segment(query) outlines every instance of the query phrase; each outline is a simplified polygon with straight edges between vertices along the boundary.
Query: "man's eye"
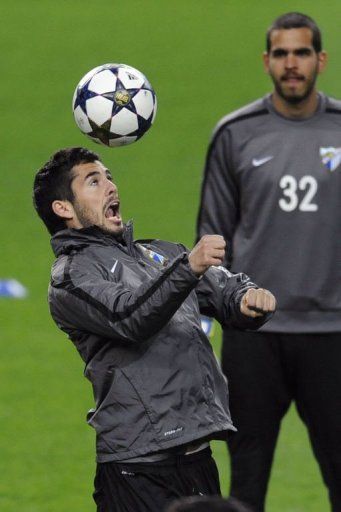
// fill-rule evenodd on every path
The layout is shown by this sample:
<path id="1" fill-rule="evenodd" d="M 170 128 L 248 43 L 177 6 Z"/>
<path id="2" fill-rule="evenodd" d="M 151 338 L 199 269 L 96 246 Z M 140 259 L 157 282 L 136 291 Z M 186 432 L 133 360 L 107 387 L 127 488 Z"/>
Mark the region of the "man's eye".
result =
<path id="1" fill-rule="evenodd" d="M 287 53 L 287 51 L 279 49 L 278 50 L 274 50 L 272 53 L 272 56 L 275 58 L 281 58 L 286 57 Z"/>
<path id="2" fill-rule="evenodd" d="M 297 56 L 310 56 L 312 52 L 311 51 L 309 48 L 301 48 L 303 49 L 299 49 L 295 52 Z"/>
<path id="3" fill-rule="evenodd" d="M 97 178 L 92 180 L 91 179 L 90 185 L 93 186 L 98 184 L 98 179 Z"/>

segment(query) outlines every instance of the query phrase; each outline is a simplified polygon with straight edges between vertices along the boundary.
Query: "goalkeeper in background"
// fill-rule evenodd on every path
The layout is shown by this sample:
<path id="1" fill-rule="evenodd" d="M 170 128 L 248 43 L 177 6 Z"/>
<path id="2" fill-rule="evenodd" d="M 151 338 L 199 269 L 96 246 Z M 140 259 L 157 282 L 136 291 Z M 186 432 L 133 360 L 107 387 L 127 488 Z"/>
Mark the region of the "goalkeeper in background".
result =
<path id="1" fill-rule="evenodd" d="M 218 124 L 209 147 L 204 175 L 197 228 L 198 239 L 206 233 L 219 233 L 227 241 L 226 268 L 233 272 L 244 271 L 275 293 L 278 303 L 277 314 L 258 332 L 244 332 L 229 326 L 224 329 L 222 363 L 229 382 L 231 413 L 239 432 L 229 434 L 228 446 L 231 459 L 231 495 L 249 504 L 254 512 L 263 512 L 273 457 L 282 419 L 294 400 L 301 419 L 307 427 L 313 450 L 329 493 L 332 511 L 340 512 L 341 505 L 341 219 L 341 103 L 316 90 L 316 81 L 319 73 L 324 70 L 327 56 L 322 47 L 320 29 L 310 17 L 296 12 L 285 14 L 276 19 L 267 32 L 264 65 L 274 85 L 272 93 L 226 116 Z"/>

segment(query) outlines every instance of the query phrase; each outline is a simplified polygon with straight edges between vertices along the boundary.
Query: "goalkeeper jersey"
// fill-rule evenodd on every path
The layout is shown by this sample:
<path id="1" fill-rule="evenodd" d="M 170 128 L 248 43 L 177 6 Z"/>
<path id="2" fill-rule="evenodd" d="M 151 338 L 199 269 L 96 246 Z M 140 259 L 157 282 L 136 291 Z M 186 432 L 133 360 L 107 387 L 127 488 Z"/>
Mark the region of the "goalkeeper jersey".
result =
<path id="1" fill-rule="evenodd" d="M 197 225 L 197 236 L 216 233 L 223 235 L 228 244 L 226 266 L 234 272 L 243 271 L 261 286 L 273 292 L 278 302 L 277 314 L 260 330 L 285 333 L 341 332 L 341 102 L 319 93 L 319 106 L 314 115 L 304 119 L 289 119 L 274 111 L 270 94 L 223 118 L 215 129 L 208 151 L 204 173 Z"/>

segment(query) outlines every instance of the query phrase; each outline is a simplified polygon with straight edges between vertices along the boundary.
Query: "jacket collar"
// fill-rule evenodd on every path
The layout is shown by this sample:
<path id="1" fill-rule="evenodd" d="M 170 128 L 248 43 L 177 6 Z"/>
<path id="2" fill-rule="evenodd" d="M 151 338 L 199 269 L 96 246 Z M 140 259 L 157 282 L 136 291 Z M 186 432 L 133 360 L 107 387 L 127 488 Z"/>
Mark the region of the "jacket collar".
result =
<path id="1" fill-rule="evenodd" d="M 109 233 L 104 232 L 97 226 L 93 226 L 80 229 L 65 229 L 58 232 L 51 238 L 51 243 L 52 249 L 56 257 L 57 257 L 63 254 L 70 254 L 71 252 L 80 250 L 85 247 L 91 245 L 116 245 L 120 244 L 125 245 L 129 248 L 133 245 L 133 225 L 131 220 L 124 227 L 123 233 L 119 238 Z"/>

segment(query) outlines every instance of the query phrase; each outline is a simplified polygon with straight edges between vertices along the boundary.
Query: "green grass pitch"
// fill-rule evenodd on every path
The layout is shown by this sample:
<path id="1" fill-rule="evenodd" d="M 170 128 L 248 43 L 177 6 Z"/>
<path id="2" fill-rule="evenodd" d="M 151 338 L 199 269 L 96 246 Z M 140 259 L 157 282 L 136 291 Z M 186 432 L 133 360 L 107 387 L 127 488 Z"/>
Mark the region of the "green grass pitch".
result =
<path id="1" fill-rule="evenodd" d="M 341 74 L 339 51 L 339 21 L 341 10 L 339 1 L 300 0 L 275 2 L 266 0 L 260 3 L 250 0 L 131 0 L 125 3 L 114 0 L 43 0 L 17 0 L 13 2 L 1 2 L 1 126 L 0 215 L 1 257 L 0 277 L 15 277 L 28 287 L 30 294 L 26 301 L 0 299 L 1 386 L 0 437 L 0 510 L 6 512 L 89 512 L 95 510 L 91 495 L 94 470 L 94 432 L 85 424 L 85 413 L 93 404 L 90 385 L 82 376 L 82 363 L 71 343 L 55 327 L 49 316 L 46 299 L 46 292 L 52 255 L 47 234 L 31 207 L 31 190 L 34 173 L 57 148 L 81 144 L 99 152 L 121 190 L 122 208 L 125 219 L 134 218 L 137 237 L 158 236 L 192 245 L 202 171 L 207 144 L 214 125 L 224 114 L 264 94 L 271 87 L 262 70 L 261 56 L 266 28 L 277 15 L 290 10 L 301 10 L 316 18 L 324 33 L 325 48 L 330 51 L 330 66 L 320 81 L 320 88 L 338 97 Z M 157 92 L 159 109 L 155 124 L 142 141 L 127 147 L 112 149 L 97 146 L 78 131 L 71 115 L 71 99 L 75 85 L 89 69 L 106 62 L 124 62 L 145 72 Z M 320 512 L 328 510 L 327 497 L 303 427 L 292 409 L 284 421 L 270 485 L 267 509 L 271 512 Z M 214 443 L 214 451 L 218 461 L 224 495 L 228 492 L 228 460 L 224 443 Z M 220 335 L 218 330 L 213 343 L 219 354 Z"/>

